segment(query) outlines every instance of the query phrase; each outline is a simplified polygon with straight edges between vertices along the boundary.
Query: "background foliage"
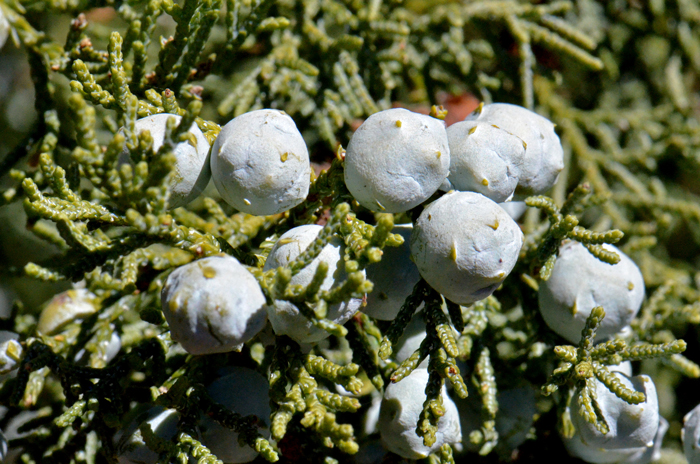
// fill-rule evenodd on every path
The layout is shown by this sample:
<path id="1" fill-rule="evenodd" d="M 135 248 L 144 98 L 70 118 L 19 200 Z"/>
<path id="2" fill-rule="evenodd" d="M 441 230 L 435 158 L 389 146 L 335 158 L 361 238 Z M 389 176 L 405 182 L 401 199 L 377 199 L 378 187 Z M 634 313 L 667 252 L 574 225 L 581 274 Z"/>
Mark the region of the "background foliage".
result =
<path id="1" fill-rule="evenodd" d="M 516 453 L 495 448 L 496 391 L 519 383 L 574 386 L 575 378 L 548 379 L 560 358 L 553 348 L 562 341 L 545 326 L 536 309 L 536 283 L 553 263 L 559 241 L 568 236 L 591 245 L 614 241 L 640 265 L 647 288 L 647 299 L 627 343 L 663 344 L 665 357 L 636 363 L 634 368 L 652 375 L 660 392 L 661 414 L 671 422 L 662 459 L 678 459 L 681 417 L 699 401 L 693 377 L 700 375 L 697 324 L 700 320 L 700 136 L 698 92 L 700 67 L 700 3 L 694 0 L 531 1 L 315 0 L 22 0 L 0 0 L 0 8 L 9 25 L 9 38 L 0 56 L 0 279 L 7 314 L 0 327 L 18 333 L 26 348 L 20 373 L 2 378 L 0 402 L 6 409 L 0 428 L 6 429 L 25 409 L 39 411 L 10 446 L 22 449 L 24 462 L 113 462 L 116 453 L 110 438 L 128 421 L 124 414 L 136 403 L 158 403 L 181 411 L 181 435 L 172 443 L 148 442 L 170 460 L 190 455 L 215 463 L 195 437 L 194 422 L 203 409 L 239 431 L 268 459 L 294 460 L 303 450 L 306 459 L 352 461 L 351 453 L 376 446 L 377 435 L 362 436 L 361 417 L 371 404 L 371 390 L 412 369 L 383 362 L 421 298 L 426 303 L 431 383 L 443 383 L 438 367 L 461 360 L 462 372 L 446 380 L 483 402 L 483 428 L 473 437 L 486 459 L 536 460 L 544 445 L 565 454 L 555 430 L 564 395 L 540 396 L 533 436 Z M 479 101 L 518 103 L 554 120 L 565 150 L 566 167 L 549 198 L 533 198 L 521 224 L 527 238 L 518 266 L 495 296 L 467 308 L 451 308 L 449 322 L 431 290 L 418 288 L 393 325 L 358 316 L 344 327 L 325 326 L 335 334 L 330 343 L 302 356 L 288 338 L 255 339 L 240 353 L 191 358 L 173 349 L 160 310 L 160 288 L 169 271 L 196 258 L 225 252 L 258 269 L 275 237 L 294 225 L 327 221 L 324 238 L 337 231 L 349 246 L 347 259 L 359 270 L 378 259 L 377 249 L 393 245 L 390 227 L 408 218 L 372 214 L 354 205 L 342 182 L 341 150 L 361 120 L 374 112 L 397 105 L 427 112 L 433 103 L 446 106 L 448 124 L 464 117 Z M 230 118 L 257 108 L 280 108 L 292 116 L 303 134 L 319 173 L 306 202 L 284 215 L 259 218 L 232 211 L 212 189 L 185 209 L 167 210 L 167 177 L 180 130 L 174 126 L 164 149 L 152 154 L 149 138 L 133 134 L 134 119 L 163 111 L 184 115 L 183 131 L 194 119 L 211 141 Z M 270 371 L 273 444 L 260 438 L 247 420 L 216 408 L 201 391 L 204 380 L 225 363 Z M 76 281 L 96 294 L 96 314 L 70 323 L 49 336 L 37 334 L 36 323 L 44 301 L 67 288 Z M 319 297 L 312 292 L 292 294 L 282 274 L 264 274 L 256 273 L 267 295 L 300 300 Z M 104 345 L 115 332 L 121 339 L 121 355 L 107 365 Z M 348 282 L 339 298 L 366 290 L 370 284 L 359 278 Z M 335 383 L 360 394 L 356 401 L 328 395 Z M 126 142 L 135 166 L 117 167 L 116 157 Z M 687 341 L 686 357 L 670 346 L 677 337 Z M 82 348 L 90 355 L 85 366 L 72 362 Z M 444 328 L 451 323 L 464 331 L 454 340 Z M 446 449 L 434 459 L 450 461 L 451 452 Z M 644 358 L 620 350 L 621 358 Z"/>

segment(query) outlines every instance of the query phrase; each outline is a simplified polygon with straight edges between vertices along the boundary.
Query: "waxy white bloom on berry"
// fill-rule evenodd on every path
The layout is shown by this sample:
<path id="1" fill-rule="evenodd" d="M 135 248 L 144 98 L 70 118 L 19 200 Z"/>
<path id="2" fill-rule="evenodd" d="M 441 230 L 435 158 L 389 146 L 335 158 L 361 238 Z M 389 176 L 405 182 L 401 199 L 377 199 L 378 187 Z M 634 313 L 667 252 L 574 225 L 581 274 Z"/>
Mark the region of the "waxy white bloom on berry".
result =
<path id="1" fill-rule="evenodd" d="M 485 105 L 466 118 L 467 121 L 476 121 L 493 125 L 521 139 L 524 143 L 525 151 L 518 179 L 518 192 L 527 195 L 543 193 L 553 186 L 564 166 L 563 159 L 563 149 L 559 138 L 554 129 L 555 125 L 547 119 L 525 108 L 515 105 L 503 103 L 494 103 Z"/>
<path id="2" fill-rule="evenodd" d="M 345 157 L 345 182 L 349 191 L 361 205 L 373 211 L 393 213 L 404 212 L 422 203 L 435 193 L 448 175 L 450 164 L 450 152 L 444 122 L 434 118 L 399 108 L 373 113 L 354 133 L 348 145 Z"/>
<path id="3" fill-rule="evenodd" d="M 407 459 L 421 459 L 436 451 L 445 443 L 461 443 L 462 437 L 458 412 L 455 404 L 448 395 L 444 384 L 441 391 L 445 414 L 438 420 L 436 438 L 436 442 L 430 447 L 423 445 L 423 437 L 417 436 L 416 429 L 426 396 L 425 390 L 429 377 L 428 370 L 419 368 L 397 383 L 391 383 L 386 387 L 381 406 L 377 427 L 380 432 L 383 445 L 392 452 Z"/>
<path id="4" fill-rule="evenodd" d="M 488 122 L 466 120 L 454 124 L 446 129 L 450 148 L 450 173 L 448 179 L 455 190 L 478 192 L 496 202 L 503 202 L 511 199 L 517 187 L 525 153 L 525 145 L 522 139 Z"/>
<path id="5" fill-rule="evenodd" d="M 211 177 L 208 159 L 210 145 L 196 123 L 192 123 L 188 131 L 194 137 L 194 141 L 190 140 L 178 143 L 173 150 L 176 160 L 173 168 L 174 172 L 171 178 L 171 194 L 169 200 L 169 207 L 174 208 L 185 205 L 195 199 L 206 187 Z M 139 119 L 135 123 L 135 132 L 139 134 L 145 131 L 149 132 L 153 141 L 153 151 L 157 152 L 163 144 L 165 137 L 166 125 L 169 118 L 174 118 L 178 125 L 182 118 L 178 115 L 161 113 Z M 129 154 L 125 147 L 119 158 L 120 163 L 129 162 Z"/>
<path id="6" fill-rule="evenodd" d="M 324 330 L 313 326 L 309 319 L 299 312 L 298 308 L 291 302 L 283 300 L 276 300 L 273 305 L 267 307 L 268 316 L 276 335 L 287 335 L 301 343 L 314 343 L 327 338 L 330 334 Z M 328 272 L 319 290 L 329 290 L 336 287 L 347 278 L 343 260 L 345 246 L 344 242 L 335 235 L 310 264 L 292 277 L 290 285 L 296 285 L 307 286 L 312 280 L 320 262 L 325 262 L 328 266 Z M 287 265 L 298 257 L 316 238 L 323 228 L 318 225 L 304 225 L 292 229 L 283 234 L 270 252 L 264 267 L 265 271 Z M 328 306 L 326 319 L 341 325 L 348 321 L 358 310 L 362 303 L 361 299 L 353 298 L 347 301 Z"/>
<path id="7" fill-rule="evenodd" d="M 499 439 L 496 450 L 501 455 L 510 456 L 511 452 L 525 442 L 531 430 L 535 418 L 538 414 L 536 388 L 531 385 L 526 384 L 512 388 L 499 390 L 497 395 L 498 411 L 495 424 Z M 460 416 L 460 422 L 463 435 L 467 436 L 474 431 L 480 430 L 483 425 L 483 404 L 480 395 L 474 395 L 470 393 L 469 397 L 463 399 L 459 398 L 455 400 Z M 469 442 L 464 444 L 466 451 L 477 452 L 482 445 Z"/>
<path id="8" fill-rule="evenodd" d="M 700 464 L 700 404 L 684 416 L 684 423 L 681 435 L 683 443 L 684 452 L 689 464 Z"/>
<path id="9" fill-rule="evenodd" d="M 584 442 L 592 446 L 602 447 L 610 449 L 628 448 L 646 446 L 651 446 L 657 431 L 659 421 L 658 400 L 655 386 L 651 378 L 645 375 L 630 377 L 616 371 L 611 372 L 623 386 L 631 390 L 645 394 L 646 400 L 639 404 L 630 404 L 617 396 L 605 386 L 601 381 L 595 380 L 596 401 L 609 428 L 608 433 L 603 434 L 580 414 L 572 413 L 571 418 L 574 426 Z M 574 412 L 579 411 L 578 393 L 575 393 L 571 408 Z"/>
<path id="10" fill-rule="evenodd" d="M 419 349 L 421 344 L 427 335 L 426 325 L 421 311 L 417 311 L 412 318 L 404 330 L 401 336 L 393 346 L 392 357 L 395 362 L 401 363 L 413 355 L 415 351 Z M 429 356 L 420 363 L 419 367 L 427 369 L 429 361 Z M 459 335 L 453 329 L 453 336 Z"/>
<path id="11" fill-rule="evenodd" d="M 605 311 L 605 316 L 597 330 L 597 339 L 616 334 L 631 322 L 641 307 L 645 292 L 644 281 L 640 270 L 631 259 L 614 246 L 605 244 L 603 246 L 606 250 L 615 252 L 620 256 L 620 260 L 615 266 L 599 260 L 593 255 L 579 242 L 566 240 L 560 247 L 558 256 L 549 279 L 539 284 L 539 307 L 544 320 L 552 330 L 573 343 L 578 343 L 583 328 L 592 308 L 602 306 Z"/>
<path id="12" fill-rule="evenodd" d="M 657 394 L 653 381 L 647 376 L 643 375 L 632 377 L 613 371 L 612 374 L 626 387 L 631 390 L 644 393 L 646 397 L 645 402 L 635 405 L 630 404 L 618 397 L 601 382 L 595 380 L 595 388 L 596 400 L 603 417 L 609 428 L 608 433 L 604 434 L 579 414 L 578 389 L 575 393 L 571 406 L 571 419 L 577 433 L 570 439 L 564 441 L 568 451 L 572 455 L 593 463 L 601 463 L 624 462 L 640 464 L 652 457 L 655 445 L 660 445 L 665 429 L 659 415 Z"/>
<path id="13" fill-rule="evenodd" d="M 266 438 L 270 437 L 269 427 L 270 423 L 269 386 L 266 378 L 252 369 L 234 366 L 221 369 L 226 373 L 207 386 L 207 391 L 213 400 L 229 410 L 242 416 L 254 415 L 259 419 L 256 424 L 261 435 Z M 232 429 L 222 426 L 207 416 L 203 416 L 200 422 L 201 441 L 224 463 L 248 463 L 257 457 L 258 452 L 246 444 L 242 445 L 238 442 L 239 434 Z"/>
<path id="14" fill-rule="evenodd" d="M 180 343 L 189 353 L 197 355 L 233 351 L 258 333 L 266 324 L 265 298 L 260 287 L 251 273 L 232 256 L 203 258 L 180 267 L 171 273 L 162 290 L 162 309 L 170 328 L 172 339 Z"/>
<path id="15" fill-rule="evenodd" d="M 367 294 L 367 305 L 360 309 L 366 314 L 379 320 L 394 320 L 405 300 L 412 292 L 413 288 L 420 279 L 420 275 L 410 256 L 410 236 L 413 228 L 412 224 L 398 224 L 392 229 L 392 233 L 399 234 L 404 238 L 404 243 L 398 247 L 384 247 L 381 261 L 368 266 L 366 271 L 367 277 L 374 285 L 372 292 Z"/>
<path id="16" fill-rule="evenodd" d="M 450 192 L 426 207 L 416 222 L 411 238 L 411 251 L 421 276 L 436 290 L 455 303 L 466 305 L 474 303 L 491 295 L 511 271 L 516 263 L 523 239 L 523 235 L 519 227 L 507 213 L 496 203 L 480 194 L 472 192 Z"/>
<path id="17" fill-rule="evenodd" d="M 150 426 L 155 436 L 162 440 L 169 441 L 178 433 L 177 425 L 179 420 L 179 413 L 174 409 L 167 409 L 161 406 L 154 406 L 148 408 L 135 416 L 125 430 L 117 432 L 116 443 L 117 460 L 119 464 L 155 464 L 159 462 L 159 454 L 147 446 L 140 430 L 141 424 L 146 423 Z"/>
<path id="18" fill-rule="evenodd" d="M 651 462 L 659 461 L 661 454 L 661 446 L 666 432 L 669 426 L 668 422 L 662 417 L 660 417 L 657 433 L 652 446 L 647 446 L 631 448 L 614 449 L 598 448 L 588 446 L 582 442 L 580 437 L 576 435 L 570 440 L 565 440 L 565 445 L 569 453 L 573 456 L 579 457 L 585 461 L 596 464 L 647 464 Z M 690 464 L 696 464 L 691 461 Z"/>
<path id="19" fill-rule="evenodd" d="M 307 196 L 310 184 L 311 169 L 307 147 L 302 136 L 291 117 L 282 111 L 269 109 L 263 109 L 243 114 L 228 122 L 221 130 L 213 146 L 211 160 L 212 177 L 219 192 L 225 201 L 240 211 L 256 215 L 270 215 L 283 212 L 301 203 Z"/>

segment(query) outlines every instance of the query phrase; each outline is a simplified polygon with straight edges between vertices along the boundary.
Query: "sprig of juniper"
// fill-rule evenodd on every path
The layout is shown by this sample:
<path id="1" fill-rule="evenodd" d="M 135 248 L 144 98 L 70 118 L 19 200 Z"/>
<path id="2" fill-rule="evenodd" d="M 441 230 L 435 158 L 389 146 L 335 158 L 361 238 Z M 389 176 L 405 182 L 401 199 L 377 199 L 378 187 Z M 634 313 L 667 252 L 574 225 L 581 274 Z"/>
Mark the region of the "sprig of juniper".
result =
<path id="1" fill-rule="evenodd" d="M 617 243 L 623 236 L 623 232 L 614 229 L 604 233 L 594 232 L 579 226 L 579 220 L 575 214 L 586 202 L 591 193 L 590 185 L 582 184 L 572 191 L 560 209 L 551 198 L 543 196 L 529 197 L 526 201 L 527 205 L 543 210 L 547 216 L 550 226 L 536 245 L 531 243 L 520 253 L 525 255 L 525 262 L 530 262 L 532 267 L 539 267 L 539 275 L 541 279 L 546 281 L 550 277 L 557 255 L 559 247 L 564 239 L 572 239 L 581 243 L 597 258 L 604 262 L 615 265 L 621 258 L 615 253 L 607 250 L 599 245 L 606 243 L 611 244 Z"/>
<path id="2" fill-rule="evenodd" d="M 195 443 L 186 435 L 195 431 L 195 425 L 201 414 L 205 414 L 221 425 L 237 432 L 243 441 L 261 454 L 268 462 L 276 462 L 279 458 L 277 453 L 266 439 L 262 437 L 255 423 L 261 419 L 254 416 L 242 416 L 213 401 L 201 384 L 193 382 L 188 375 L 182 375 L 176 379 L 173 385 L 169 387 L 166 393 L 158 396 L 156 403 L 166 407 L 176 409 L 182 414 L 182 419 L 177 426 L 181 432 L 177 442 L 182 446 L 186 442 L 190 442 L 194 448 L 192 452 L 212 458 L 211 453 L 200 443 Z M 168 454 L 174 458 L 174 454 L 182 452 L 177 447 L 171 446 Z M 194 373 L 194 378 L 198 377 L 198 373 Z"/>
<path id="3" fill-rule="evenodd" d="M 313 354 L 301 355 L 297 344 L 288 339 L 281 339 L 274 351 L 269 377 L 270 381 L 270 396 L 273 406 L 271 433 L 273 438 L 278 441 L 283 438 L 291 421 L 297 416 L 301 414 L 299 422 L 303 427 L 312 430 L 319 435 L 326 447 L 336 446 L 345 453 L 353 454 L 357 452 L 358 446 L 355 440 L 353 428 L 350 424 L 337 424 L 335 411 L 356 411 L 360 406 L 359 402 L 351 397 L 345 397 L 322 389 L 316 377 L 339 381 L 353 391 L 358 391 L 362 383 L 354 375 L 359 367 L 353 364 L 340 366 Z"/>
<path id="4" fill-rule="evenodd" d="M 675 340 L 669 343 L 661 344 L 640 343 L 629 347 L 622 339 L 616 339 L 597 345 L 592 344 L 596 331 L 605 315 L 604 309 L 599 306 L 592 309 L 582 333 L 578 347 L 567 345 L 554 347 L 554 352 L 559 360 L 559 364 L 542 388 L 543 395 L 549 395 L 565 385 L 570 389 L 578 389 L 581 408 L 580 414 L 602 433 L 607 433 L 608 427 L 597 405 L 595 391 L 595 379 L 601 382 L 619 398 L 630 404 L 638 404 L 647 400 L 643 393 L 630 390 L 626 387 L 609 371 L 608 366 L 617 365 L 622 362 L 657 357 L 668 357 L 683 352 L 687 344 L 681 340 Z"/>
<path id="5" fill-rule="evenodd" d="M 43 386 L 43 382 L 36 383 L 37 374 L 44 376 L 50 370 L 58 377 L 66 399 L 66 403 L 71 405 L 56 422 L 57 426 L 64 427 L 79 418 L 85 424 L 84 431 L 91 430 L 96 433 L 102 443 L 103 448 L 111 453 L 113 429 L 118 423 L 118 418 L 128 407 L 130 400 L 123 385 L 119 385 L 131 371 L 148 369 L 155 383 L 164 380 L 163 363 L 164 353 L 162 345 L 155 339 L 147 339 L 132 349 L 130 353 L 123 355 L 108 367 L 101 369 L 77 366 L 52 351 L 47 345 L 36 339 L 30 339 L 19 368 L 17 376 L 12 385 L 14 390 L 10 401 L 14 406 L 21 401 L 28 405 L 28 401 L 35 401 Z"/>

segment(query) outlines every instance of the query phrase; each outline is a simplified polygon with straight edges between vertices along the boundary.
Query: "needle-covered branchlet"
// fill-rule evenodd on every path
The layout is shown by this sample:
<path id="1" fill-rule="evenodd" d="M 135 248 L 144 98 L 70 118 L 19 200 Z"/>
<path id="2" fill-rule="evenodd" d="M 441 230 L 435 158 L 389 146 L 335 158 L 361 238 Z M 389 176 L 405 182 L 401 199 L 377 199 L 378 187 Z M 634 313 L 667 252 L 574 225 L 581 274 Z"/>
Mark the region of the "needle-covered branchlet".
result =
<path id="1" fill-rule="evenodd" d="M 242 416 L 255 416 L 258 433 L 266 439 L 270 436 L 270 425 L 269 388 L 267 380 L 263 375 L 251 369 L 237 366 L 227 367 L 221 370 L 221 375 L 207 386 L 207 392 L 211 399 L 221 407 Z M 243 463 L 253 461 L 259 453 L 255 449 L 246 444 L 239 444 L 239 433 L 218 423 L 208 416 L 203 416 L 199 423 L 199 430 L 201 434 L 201 442 L 206 445 L 217 458 L 224 462 L 231 463 Z"/>
<path id="2" fill-rule="evenodd" d="M 184 139 L 171 148 L 175 158 L 170 180 L 170 196 L 169 203 L 170 209 L 185 205 L 200 195 L 211 179 L 211 173 L 209 165 L 209 156 L 210 144 L 194 121 L 190 126 L 179 138 Z M 166 135 L 168 120 L 173 119 L 176 125 L 181 123 L 182 117 L 178 115 L 161 113 L 137 120 L 131 130 L 134 137 L 144 132 L 148 132 L 152 141 L 152 151 L 157 154 L 166 141 Z M 130 155 L 130 151 L 125 147 L 119 155 L 119 164 L 130 163 L 135 164 L 140 161 L 137 156 L 135 162 Z"/>
<path id="3" fill-rule="evenodd" d="M 597 331 L 606 316 L 602 307 L 594 307 L 587 319 L 578 347 L 570 346 L 556 346 L 555 353 L 561 361 L 542 390 L 546 396 L 554 392 L 561 386 L 568 385 L 570 394 L 562 399 L 566 404 L 561 419 L 560 430 L 571 453 L 590 462 L 609 462 L 599 457 L 599 448 L 617 450 L 635 448 L 629 454 L 641 454 L 652 446 L 659 430 L 660 424 L 655 385 L 648 376 L 629 377 L 619 372 L 617 366 L 622 362 L 676 354 L 684 351 L 687 345 L 681 340 L 656 345 L 641 343 L 629 347 L 623 340 L 618 339 L 594 345 L 593 341 Z M 618 456 L 614 453 L 609 453 L 609 457 L 624 459 L 623 455 Z"/>
<path id="4" fill-rule="evenodd" d="M 385 390 L 378 425 L 384 445 L 393 452 L 407 459 L 415 459 L 424 458 L 447 443 L 459 443 L 462 439 L 459 423 L 459 416 L 454 402 L 450 399 L 444 386 L 438 390 L 438 396 L 442 398 L 441 411 L 435 410 L 438 414 L 437 427 L 434 439 L 430 445 L 424 444 L 424 439 L 416 433 L 416 426 L 423 410 L 423 403 L 426 397 L 426 385 L 429 380 L 429 372 L 424 369 L 416 369 L 408 376 L 399 382 L 390 384 Z"/>
<path id="5" fill-rule="evenodd" d="M 324 299 L 319 301 L 320 308 L 313 309 L 304 302 L 297 303 L 301 308 L 292 301 L 278 299 L 266 307 L 269 318 L 273 328 L 278 335 L 287 335 L 301 343 L 315 343 L 327 337 L 331 334 L 321 328 L 314 326 L 304 313 L 312 311 L 335 324 L 343 325 L 358 311 L 362 300 L 354 298 L 329 305 Z M 294 286 L 311 287 L 307 294 L 316 294 L 318 290 L 331 291 L 348 278 L 343 259 L 345 245 L 340 237 L 334 236 L 320 251 L 309 264 L 292 276 L 289 284 Z M 282 236 L 270 252 L 264 267 L 265 272 L 286 266 L 298 259 L 320 234 L 323 227 L 315 225 L 307 225 L 292 229 Z M 362 278 L 362 272 L 356 271 L 361 275 L 357 276 Z"/>
<path id="6" fill-rule="evenodd" d="M 367 297 L 367 305 L 361 308 L 364 313 L 379 320 L 393 320 L 398 313 L 403 303 L 421 277 L 415 264 L 411 259 L 410 248 L 410 237 L 413 228 L 412 224 L 398 224 L 392 229 L 392 233 L 402 236 L 403 243 L 397 247 L 386 247 L 383 251 L 382 260 L 378 263 L 367 268 L 367 277 L 374 285 L 373 290 Z"/>

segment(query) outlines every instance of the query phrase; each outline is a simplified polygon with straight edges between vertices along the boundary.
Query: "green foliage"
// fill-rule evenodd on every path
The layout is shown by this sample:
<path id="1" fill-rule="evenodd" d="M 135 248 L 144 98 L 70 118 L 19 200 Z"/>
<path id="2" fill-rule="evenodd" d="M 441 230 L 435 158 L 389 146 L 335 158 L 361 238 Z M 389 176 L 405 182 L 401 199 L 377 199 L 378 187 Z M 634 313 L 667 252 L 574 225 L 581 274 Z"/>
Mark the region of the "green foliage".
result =
<path id="1" fill-rule="evenodd" d="M 602 233 L 590 231 L 578 225 L 579 221 L 575 215 L 566 213 L 581 210 L 590 196 L 591 188 L 586 184 L 582 184 L 572 191 L 560 210 L 551 198 L 543 196 L 530 197 L 525 201 L 528 206 L 535 207 L 544 211 L 551 225 L 537 245 L 525 250 L 529 261 L 535 266 L 540 266 L 539 275 L 543 281 L 549 280 L 556 259 L 558 248 L 564 239 L 571 239 L 581 242 L 595 256 L 602 261 L 611 264 L 617 264 L 621 258 L 615 253 L 606 250 L 598 245 L 605 243 L 613 244 L 618 242 L 624 235 L 620 230 L 613 230 Z"/>
<path id="2" fill-rule="evenodd" d="M 21 462 L 116 462 L 115 433 L 128 425 L 128 411 L 141 404 L 175 408 L 182 417 L 173 440 L 162 440 L 147 424 L 139 428 L 145 443 L 166 462 L 221 462 L 198 438 L 196 420 L 202 413 L 234 431 L 265 460 L 294 459 L 301 449 L 309 462 L 350 462 L 348 457 L 378 438 L 360 432 L 372 395 L 381 395 L 384 384 L 400 381 L 427 360 L 426 398 L 416 429 L 427 445 L 435 442 L 438 420 L 444 413 L 442 387 L 448 379 L 454 399 L 477 398 L 481 423 L 467 438 L 483 454 L 500 449 L 498 393 L 523 382 L 542 387 L 534 439 L 547 441 L 547 418 L 557 414 L 563 436 L 572 436 L 571 414 L 580 414 L 605 432 L 593 391 L 595 378 L 629 404 L 645 400 L 623 386 L 607 367 L 643 359 L 674 387 L 681 381 L 670 370 L 698 378 L 697 325 L 700 321 L 700 183 L 700 130 L 697 89 L 700 72 L 700 3 L 694 0 L 636 2 L 580 0 L 575 1 L 279 0 L 0 0 L 11 41 L 2 49 L 3 72 L 12 73 L 12 92 L 0 89 L 0 283 L 18 297 L 0 328 L 17 332 L 21 345 L 11 344 L 1 354 L 18 363 L 16 374 L 0 378 L 0 404 L 8 408 L 2 427 L 28 408 L 37 415 L 9 445 L 22 450 Z M 565 151 L 565 168 L 549 196 L 530 197 L 521 226 L 526 237 L 517 266 L 495 294 L 466 308 L 451 302 L 420 280 L 392 322 L 376 321 L 360 312 L 343 326 L 326 319 L 328 306 L 373 291 L 364 270 L 381 262 L 386 247 L 403 245 L 392 226 L 418 217 L 419 209 L 400 215 L 372 214 L 357 204 L 344 185 L 344 149 L 354 129 L 367 116 L 397 104 L 423 110 L 447 121 L 465 109 L 452 102 L 470 96 L 484 102 L 513 102 L 535 110 L 555 122 Z M 211 143 L 228 119 L 258 108 L 280 108 L 292 116 L 305 137 L 317 169 L 306 201 L 282 214 L 262 218 L 232 210 L 212 189 L 185 208 L 168 208 L 176 145 L 189 139 L 187 130 L 194 121 Z M 254 273 L 268 301 L 290 300 L 314 325 L 331 333 L 329 340 L 309 348 L 265 330 L 236 353 L 188 357 L 173 343 L 160 309 L 162 284 L 172 270 L 199 258 L 221 254 L 233 255 Z M 629 333 L 596 345 L 592 341 L 605 309 L 592 310 L 579 346 L 562 345 L 538 315 L 535 291 L 548 278 L 563 239 L 579 240 L 600 260 L 613 264 L 620 258 L 600 245 L 614 242 L 642 268 L 648 296 Z M 205 385 L 226 364 L 252 367 L 269 379 L 272 411 L 269 439 L 259 433 L 254 416 L 242 416 L 209 399 Z M 71 318 L 54 334 L 35 331 L 42 300 L 65 289 L 70 281 L 94 293 L 96 314 Z M 329 268 L 320 265 L 309 286 L 290 286 L 291 277 L 306 267 L 334 235 L 344 241 L 347 279 L 330 291 L 320 289 Z M 325 225 L 315 242 L 288 266 L 262 272 L 270 248 L 290 227 L 316 223 Z M 420 307 L 427 334 L 418 348 L 401 364 L 392 359 L 397 342 Z M 135 133 L 135 120 L 156 113 L 178 114 L 182 121 L 170 118 L 162 147 L 155 151 L 150 132 Z M 428 460 L 448 464 L 462 458 L 447 444 Z M 118 356 L 111 360 L 107 349 L 114 333 L 122 341 Z M 677 425 L 688 399 L 678 398 L 679 406 L 669 419 Z M 577 390 L 582 411 L 569 409 Z M 34 101 L 23 99 L 31 87 Z"/>
<path id="3" fill-rule="evenodd" d="M 656 345 L 641 343 L 628 347 L 624 340 L 617 339 L 599 344 L 594 346 L 593 340 L 597 329 L 605 315 L 604 309 L 600 306 L 592 309 L 582 333 L 578 348 L 571 346 L 556 346 L 554 351 L 559 360 L 559 365 L 542 388 L 545 396 L 555 392 L 560 386 L 568 384 L 571 389 L 579 387 L 580 414 L 602 433 L 607 433 L 609 429 L 597 405 L 594 380 L 597 379 L 618 397 L 630 404 L 638 404 L 646 401 L 645 394 L 627 389 L 607 368 L 606 365 L 616 365 L 625 361 L 633 361 L 649 358 L 677 355 L 686 350 L 686 343 L 680 339 L 669 343 Z"/>

